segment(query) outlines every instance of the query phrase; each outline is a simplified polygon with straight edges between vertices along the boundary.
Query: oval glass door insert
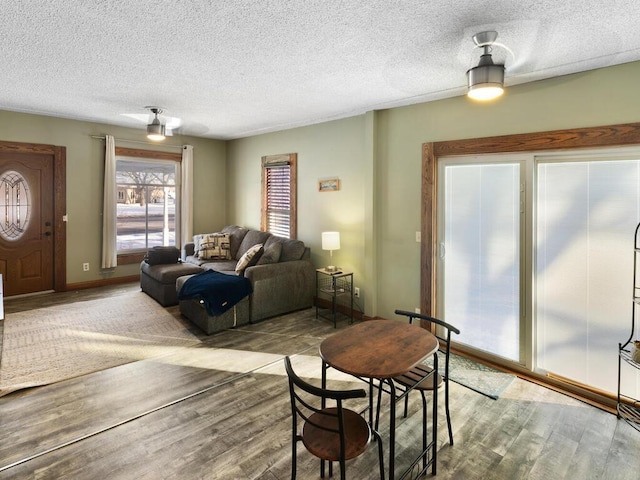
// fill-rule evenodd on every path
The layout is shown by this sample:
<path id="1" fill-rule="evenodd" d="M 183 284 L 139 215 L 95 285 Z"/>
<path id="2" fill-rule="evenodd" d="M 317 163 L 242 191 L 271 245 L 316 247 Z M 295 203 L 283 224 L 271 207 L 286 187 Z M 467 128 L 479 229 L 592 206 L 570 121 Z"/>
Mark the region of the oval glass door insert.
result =
<path id="1" fill-rule="evenodd" d="M 31 207 L 30 189 L 26 180 L 19 172 L 13 171 L 5 171 L 0 178 L 0 235 L 4 240 L 14 241 L 20 238 L 26 230 L 30 219 Z"/>

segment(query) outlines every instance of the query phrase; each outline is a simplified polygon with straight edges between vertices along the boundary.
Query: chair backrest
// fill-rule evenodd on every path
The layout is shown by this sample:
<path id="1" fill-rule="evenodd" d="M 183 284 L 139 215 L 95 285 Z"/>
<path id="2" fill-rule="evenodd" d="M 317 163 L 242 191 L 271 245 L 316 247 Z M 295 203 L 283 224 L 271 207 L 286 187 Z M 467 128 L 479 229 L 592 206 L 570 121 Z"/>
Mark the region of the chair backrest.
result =
<path id="1" fill-rule="evenodd" d="M 414 319 L 424 320 L 441 327 L 439 332 L 437 327 L 435 335 L 438 339 L 440 344 L 439 348 L 445 355 L 445 372 L 444 377 L 448 380 L 449 372 L 449 359 L 451 339 L 451 333 L 460 334 L 460 330 L 454 326 L 434 317 L 403 310 L 395 310 L 395 314 L 408 317 L 409 319 L 409 323 L 413 323 Z"/>
<path id="2" fill-rule="evenodd" d="M 297 427 L 298 417 L 320 429 L 338 434 L 340 437 L 342 457 L 344 454 L 345 442 L 343 409 L 342 400 L 367 397 L 364 389 L 340 390 L 323 389 L 308 383 L 299 377 L 294 371 L 289 356 L 284 359 L 286 373 L 288 375 L 294 431 Z M 325 403 L 327 399 L 336 400 L 336 409 L 325 408 Z M 307 395 L 301 394 L 305 391 Z"/>

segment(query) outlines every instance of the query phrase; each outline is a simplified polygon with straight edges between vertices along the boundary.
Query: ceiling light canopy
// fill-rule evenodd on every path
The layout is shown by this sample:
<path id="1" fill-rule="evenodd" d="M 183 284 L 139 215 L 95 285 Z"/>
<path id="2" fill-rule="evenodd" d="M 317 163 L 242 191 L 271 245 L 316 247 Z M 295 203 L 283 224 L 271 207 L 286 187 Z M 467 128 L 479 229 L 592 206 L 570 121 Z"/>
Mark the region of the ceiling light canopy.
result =
<path id="1" fill-rule="evenodd" d="M 163 111 L 157 107 L 150 107 L 151 112 L 155 114 L 155 116 L 150 124 L 147 125 L 147 138 L 154 141 L 161 141 L 165 139 L 165 125 L 161 123 L 161 122 L 158 116 Z"/>
<path id="2" fill-rule="evenodd" d="M 478 100 L 491 100 L 503 94 L 504 90 L 504 77 L 505 67 L 501 64 L 494 64 L 491 54 L 491 47 L 496 41 L 498 34 L 494 31 L 489 31 L 476 34 L 473 38 L 474 43 L 479 47 L 483 48 L 484 51 L 477 66 L 467 70 L 468 90 L 467 95 L 471 98 Z"/>

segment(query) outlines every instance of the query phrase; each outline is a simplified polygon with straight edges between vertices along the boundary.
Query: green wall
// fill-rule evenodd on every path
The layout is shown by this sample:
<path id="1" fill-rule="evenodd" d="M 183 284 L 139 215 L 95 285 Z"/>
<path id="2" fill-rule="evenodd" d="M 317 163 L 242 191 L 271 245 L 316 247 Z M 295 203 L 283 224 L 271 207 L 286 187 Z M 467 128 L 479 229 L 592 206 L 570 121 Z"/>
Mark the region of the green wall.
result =
<path id="1" fill-rule="evenodd" d="M 171 136 L 167 142 L 175 145 L 190 144 L 194 146 L 194 233 L 215 231 L 230 223 L 256 228 L 260 225 L 260 158 L 267 154 L 298 153 L 298 237 L 312 248 L 312 261 L 319 267 L 329 263 L 329 253 L 321 250 L 321 231 L 341 231 L 341 250 L 334 253 L 333 263 L 354 272 L 355 285 L 361 287 L 362 299 L 358 302 L 367 315 L 392 318 L 395 308 L 413 309 L 419 306 L 420 246 L 415 240 L 415 232 L 420 231 L 421 145 L 425 142 L 633 122 L 640 122 L 640 102 L 636 85 L 640 77 L 640 61 L 588 72 L 510 87 L 502 98 L 489 104 L 479 104 L 462 97 L 368 113 L 345 119 L 227 142 L 191 137 Z M 0 111 L 0 140 L 6 141 L 60 145 L 67 147 L 67 284 L 138 274 L 138 265 L 121 266 L 109 273 L 100 273 L 103 142 L 90 136 L 109 134 L 116 136 L 118 145 L 145 148 L 138 144 L 128 144 L 125 140 L 144 141 L 143 130 L 35 115 Z M 341 180 L 340 192 L 318 193 L 318 179 L 337 177 Z M 83 261 L 92 264 L 89 272 L 82 272 Z"/>
<path id="2" fill-rule="evenodd" d="M 143 129 L 135 129 L 28 114 L 0 111 L 0 141 L 48 144 L 66 147 L 66 165 L 67 171 L 66 196 L 68 220 L 67 225 L 67 284 L 89 282 L 112 277 L 135 275 L 139 273 L 139 265 L 125 265 L 117 267 L 114 271 L 101 272 L 102 188 L 104 165 L 104 141 L 90 137 L 110 134 L 115 137 L 117 146 L 180 152 L 180 150 L 153 145 L 143 145 L 139 143 L 128 143 L 125 139 L 137 142 L 146 140 Z M 169 138 L 163 143 L 174 145 L 190 144 L 194 146 L 194 231 L 209 231 L 221 228 L 225 223 L 225 213 L 227 197 L 225 185 L 226 169 L 226 142 L 177 135 Z M 82 272 L 83 262 L 90 262 L 90 272 Z"/>
<path id="3" fill-rule="evenodd" d="M 266 155 L 290 153 L 298 153 L 297 174 L 298 238 L 311 248 L 313 262 L 319 267 L 330 264 L 329 252 L 321 251 L 321 232 L 337 230 L 341 233 L 341 250 L 333 252 L 333 264 L 354 272 L 355 285 L 364 289 L 365 241 L 365 198 L 369 186 L 366 181 L 367 170 L 371 168 L 371 163 L 366 161 L 366 144 L 365 140 L 366 116 L 360 116 L 341 120 L 228 142 L 227 151 L 228 187 L 229 196 L 228 215 L 231 223 L 253 228 L 259 228 L 261 215 L 261 157 Z M 335 192 L 318 192 L 318 180 L 336 177 L 340 179 L 341 189 Z"/>
<path id="4" fill-rule="evenodd" d="M 640 97 L 637 93 L 637 83 L 640 78 L 640 62 L 626 64 L 507 88 L 503 98 L 488 104 L 481 104 L 462 97 L 376 112 L 341 120 L 228 142 L 227 159 L 229 186 L 228 220 L 233 223 L 258 227 L 260 219 L 260 157 L 264 155 L 298 152 L 298 237 L 311 247 L 313 261 L 318 267 L 329 263 L 328 253 L 320 250 L 320 232 L 335 228 L 342 233 L 342 249 L 333 255 L 336 264 L 355 271 L 355 286 L 360 286 L 363 293 L 362 303 L 367 315 L 391 318 L 396 307 L 411 310 L 419 306 L 420 246 L 415 240 L 415 232 L 420 231 L 421 185 L 421 145 L 426 142 L 634 122 L 640 122 Z M 337 176 L 343 181 L 342 191 L 334 193 L 317 193 L 318 178 Z"/>

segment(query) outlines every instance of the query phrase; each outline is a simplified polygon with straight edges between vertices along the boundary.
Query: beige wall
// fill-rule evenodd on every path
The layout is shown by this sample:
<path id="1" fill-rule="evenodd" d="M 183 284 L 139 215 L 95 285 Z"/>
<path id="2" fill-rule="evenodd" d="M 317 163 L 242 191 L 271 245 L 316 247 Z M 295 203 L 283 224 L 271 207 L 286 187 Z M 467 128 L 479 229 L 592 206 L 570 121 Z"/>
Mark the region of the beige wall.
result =
<path id="1" fill-rule="evenodd" d="M 355 284 L 361 287 L 366 315 L 392 318 L 394 308 L 413 309 L 419 306 L 420 249 L 414 234 L 420 230 L 421 166 L 421 145 L 425 142 L 633 122 L 640 122 L 640 97 L 637 93 L 637 80 L 640 76 L 640 62 L 628 64 L 508 88 L 502 98 L 490 104 L 480 104 L 461 97 L 372 113 L 347 119 L 229 142 L 227 160 L 229 175 L 229 221 L 258 228 L 260 217 L 260 159 L 262 155 L 297 152 L 299 165 L 299 224 L 298 237 L 311 246 L 314 262 L 318 267 L 328 263 L 328 254 L 320 250 L 320 233 L 328 228 L 340 230 L 344 239 L 341 251 L 334 257 L 339 265 L 353 269 L 356 275 Z M 337 175 L 343 182 L 343 189 L 337 193 L 317 193 L 317 178 Z"/>
<path id="2" fill-rule="evenodd" d="M 83 122 L 37 115 L 0 111 L 0 141 L 50 144 L 66 147 L 67 188 L 67 284 L 87 282 L 113 277 L 139 274 L 139 265 L 123 265 L 111 272 L 100 272 L 101 255 L 102 205 L 102 184 L 104 165 L 104 142 L 90 136 L 115 135 L 116 145 L 159 150 L 164 148 L 127 142 L 122 139 L 144 141 L 143 129 L 131 129 L 102 124 Z M 194 230 L 207 231 L 218 229 L 225 224 L 226 194 L 225 184 L 226 170 L 225 160 L 226 152 L 225 142 L 192 137 L 168 137 L 166 143 L 174 145 L 190 144 L 194 146 L 194 189 L 196 198 L 194 209 Z M 90 272 L 82 272 L 83 262 L 90 262 Z M 180 152 L 179 148 L 168 151 Z"/>

